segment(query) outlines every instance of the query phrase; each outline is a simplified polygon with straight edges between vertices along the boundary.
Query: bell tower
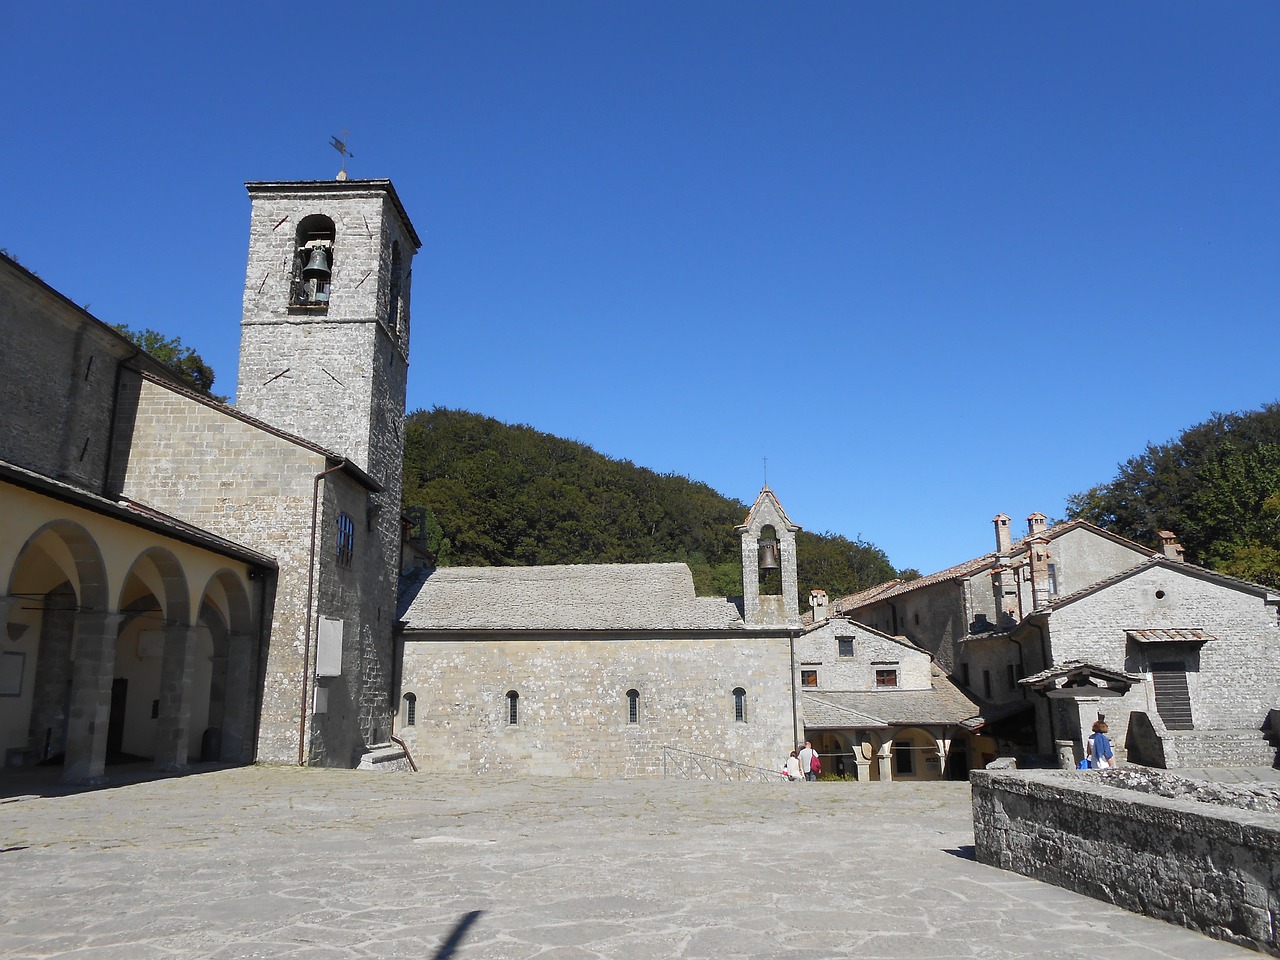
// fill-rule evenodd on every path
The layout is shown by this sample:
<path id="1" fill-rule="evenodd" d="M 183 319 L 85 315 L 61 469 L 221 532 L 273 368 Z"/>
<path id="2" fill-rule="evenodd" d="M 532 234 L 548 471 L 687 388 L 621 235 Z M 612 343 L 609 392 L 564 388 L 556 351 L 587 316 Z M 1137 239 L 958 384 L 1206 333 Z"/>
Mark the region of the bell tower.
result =
<path id="1" fill-rule="evenodd" d="M 399 499 L 409 342 L 409 291 L 412 260 L 421 243 L 389 179 L 246 183 L 251 202 L 250 240 L 243 308 L 237 406 L 241 411 L 349 459 Z"/>
<path id="2" fill-rule="evenodd" d="M 801 528 L 791 522 L 771 489 L 766 485 L 760 492 L 743 525 L 734 528 L 740 537 L 742 554 L 744 619 L 748 627 L 800 627 L 795 535 Z"/>

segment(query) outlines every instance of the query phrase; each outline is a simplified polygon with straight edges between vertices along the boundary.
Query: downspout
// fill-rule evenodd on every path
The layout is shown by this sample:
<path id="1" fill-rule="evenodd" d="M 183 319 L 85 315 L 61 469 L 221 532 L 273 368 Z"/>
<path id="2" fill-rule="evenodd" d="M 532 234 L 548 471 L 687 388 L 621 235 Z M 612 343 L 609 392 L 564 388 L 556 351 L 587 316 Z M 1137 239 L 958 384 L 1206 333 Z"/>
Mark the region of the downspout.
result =
<path id="1" fill-rule="evenodd" d="M 304 659 L 301 692 L 298 757 L 298 766 L 305 766 L 305 756 L 307 705 L 311 664 L 310 656 L 311 652 L 315 562 L 319 491 L 320 483 L 326 476 L 347 466 L 347 460 L 342 460 L 337 464 L 315 475 L 313 482 L 313 495 L 310 542 L 308 565 L 308 584 L 306 610 L 306 621 L 304 635 Z"/>
<path id="2" fill-rule="evenodd" d="M 389 739 L 403 750 L 412 771 L 418 773 L 418 768 L 405 741 L 395 736 L 395 724 L 398 713 L 398 702 L 396 696 L 399 689 L 401 676 L 400 669 L 403 659 L 403 637 L 397 640 L 393 640 L 393 674 L 392 687 L 389 693 L 389 705 L 396 708 L 389 711 Z"/>
<path id="3" fill-rule="evenodd" d="M 799 728 L 798 709 L 798 694 L 796 684 L 796 667 L 794 651 L 794 644 L 795 634 L 789 631 L 788 637 L 789 643 L 791 675 L 790 679 L 793 721 L 793 734 L 792 743 L 801 743 L 801 732 Z"/>

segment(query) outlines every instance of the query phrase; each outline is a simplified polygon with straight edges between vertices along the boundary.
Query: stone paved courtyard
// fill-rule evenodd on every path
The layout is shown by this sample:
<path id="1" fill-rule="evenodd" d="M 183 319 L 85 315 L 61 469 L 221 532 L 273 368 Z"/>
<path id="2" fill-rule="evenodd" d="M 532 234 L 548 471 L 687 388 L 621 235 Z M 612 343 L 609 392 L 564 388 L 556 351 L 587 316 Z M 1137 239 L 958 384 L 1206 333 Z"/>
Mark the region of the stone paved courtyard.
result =
<path id="1" fill-rule="evenodd" d="M 735 784 L 674 781 L 600 781 L 551 778 L 487 779 L 258 767 L 220 770 L 63 796 L 22 796 L 20 781 L 0 779 L 0 957 L 181 958 L 550 958 L 1002 958 L 1028 957 L 1139 960 L 1259 956 L 1215 940 L 974 862 L 968 784 Z"/>

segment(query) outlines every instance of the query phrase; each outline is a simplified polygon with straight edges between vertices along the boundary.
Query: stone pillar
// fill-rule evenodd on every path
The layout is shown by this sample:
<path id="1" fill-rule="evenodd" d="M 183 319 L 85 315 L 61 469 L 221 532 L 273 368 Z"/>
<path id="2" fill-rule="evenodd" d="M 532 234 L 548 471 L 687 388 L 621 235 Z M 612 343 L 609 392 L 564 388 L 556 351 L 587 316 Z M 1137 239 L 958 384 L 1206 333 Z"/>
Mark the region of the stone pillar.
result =
<path id="1" fill-rule="evenodd" d="M 256 651 L 255 634 L 233 632 L 227 635 L 228 646 L 224 710 L 222 726 L 221 760 L 228 762 L 248 762 L 252 759 L 254 710 L 252 685 L 255 672 Z"/>
<path id="2" fill-rule="evenodd" d="M 1077 754 L 1081 747 L 1070 740 L 1057 740 L 1055 743 L 1059 769 L 1075 769 L 1080 758 Z"/>
<path id="3" fill-rule="evenodd" d="M 878 764 L 879 773 L 881 782 L 890 782 L 893 780 L 892 765 L 892 750 L 893 740 L 888 740 L 881 745 L 877 753 L 876 759 Z"/>
<path id="4" fill-rule="evenodd" d="M 105 759 L 111 701 L 111 691 L 117 635 L 124 614 L 82 611 L 75 618 L 70 706 L 62 780 L 70 782 L 93 783 L 105 782 Z"/>
<path id="5" fill-rule="evenodd" d="M 868 782 L 870 779 L 870 761 L 865 758 L 859 752 L 855 758 L 856 766 L 856 777 L 859 782 Z"/>
<path id="6" fill-rule="evenodd" d="M 946 779 L 947 775 L 947 760 L 950 746 L 952 741 L 944 736 L 940 737 L 935 736 L 935 745 L 939 762 L 939 775 L 940 779 Z"/>
<path id="7" fill-rule="evenodd" d="M 10 610 L 16 607 L 18 598 L 6 595 L 0 595 L 0 626 L 7 627 L 9 614 Z M 7 632 L 0 640 L 7 641 Z"/>
<path id="8" fill-rule="evenodd" d="M 194 670 L 194 658 L 199 639 L 198 628 L 182 624 L 167 624 L 164 629 L 164 649 L 160 680 L 158 720 L 154 753 L 154 765 L 156 769 L 167 772 L 180 772 L 188 766 L 189 752 L 191 701 L 191 681 Z"/>

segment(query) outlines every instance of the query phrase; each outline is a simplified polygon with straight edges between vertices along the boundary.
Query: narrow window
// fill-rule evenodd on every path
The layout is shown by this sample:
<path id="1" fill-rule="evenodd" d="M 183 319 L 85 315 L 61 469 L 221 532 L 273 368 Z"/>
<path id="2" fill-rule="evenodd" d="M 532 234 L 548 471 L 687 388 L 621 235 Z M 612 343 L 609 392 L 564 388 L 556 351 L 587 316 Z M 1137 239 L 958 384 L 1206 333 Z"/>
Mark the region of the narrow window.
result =
<path id="1" fill-rule="evenodd" d="M 990 671 L 983 669 L 983 682 L 984 696 L 989 699 L 992 697 L 992 687 Z"/>
<path id="2" fill-rule="evenodd" d="M 1056 570 L 1056 565 L 1050 562 L 1047 566 L 1049 589 L 1050 595 L 1057 595 L 1059 591 L 1058 586 Z"/>
<path id="3" fill-rule="evenodd" d="M 628 723 L 634 724 L 638 723 L 639 709 L 639 694 L 637 690 L 631 689 L 626 694 L 628 702 Z"/>
<path id="4" fill-rule="evenodd" d="M 801 670 L 801 685 L 804 687 L 812 687 L 816 688 L 818 685 L 818 674 L 817 670 Z"/>
<path id="5" fill-rule="evenodd" d="M 854 654 L 852 638 L 838 638 L 838 655 L 841 657 L 852 657 Z"/>
<path id="6" fill-rule="evenodd" d="M 414 726 L 416 722 L 416 695 L 412 693 L 406 693 L 403 698 L 403 710 L 405 721 L 405 726 Z"/>
<path id="7" fill-rule="evenodd" d="M 337 520 L 336 557 L 338 565 L 344 567 L 350 567 L 352 562 L 354 547 L 354 523 L 351 517 L 345 513 L 340 513 Z"/>
<path id="8" fill-rule="evenodd" d="M 519 699 L 519 693 L 513 690 L 507 692 L 506 696 L 507 704 L 507 719 L 508 725 L 518 725 L 519 717 L 518 705 Z"/>
<path id="9" fill-rule="evenodd" d="M 398 241 L 393 241 L 392 247 L 389 291 L 390 299 L 386 326 L 394 336 L 399 337 L 400 326 L 399 320 L 402 278 L 402 266 L 400 248 Z"/>
<path id="10" fill-rule="evenodd" d="M 739 687 L 734 689 L 733 693 L 734 699 L 734 716 L 735 722 L 746 722 L 746 693 L 744 688 Z"/>
<path id="11" fill-rule="evenodd" d="M 890 688 L 898 686 L 898 677 L 896 668 L 877 668 L 875 671 L 875 686 L 878 688 Z"/>

